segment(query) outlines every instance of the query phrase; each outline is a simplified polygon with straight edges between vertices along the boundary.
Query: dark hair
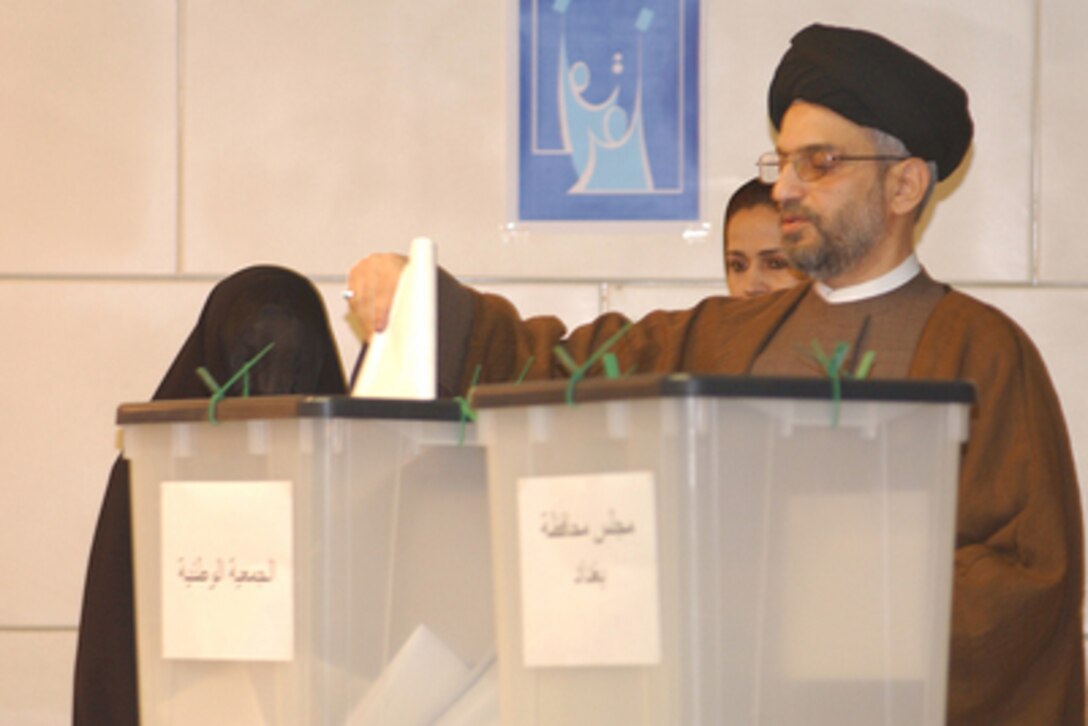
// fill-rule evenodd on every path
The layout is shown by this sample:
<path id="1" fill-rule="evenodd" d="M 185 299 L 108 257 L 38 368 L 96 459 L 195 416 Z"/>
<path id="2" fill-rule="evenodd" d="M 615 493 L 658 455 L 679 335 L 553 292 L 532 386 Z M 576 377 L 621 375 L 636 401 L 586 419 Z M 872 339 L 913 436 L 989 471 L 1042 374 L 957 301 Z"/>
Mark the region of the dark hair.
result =
<path id="1" fill-rule="evenodd" d="M 774 208 L 775 204 L 771 196 L 772 185 L 765 184 L 756 177 L 751 179 L 736 190 L 727 203 L 723 223 L 723 233 L 729 221 L 737 212 L 761 206 L 768 206 Z"/>

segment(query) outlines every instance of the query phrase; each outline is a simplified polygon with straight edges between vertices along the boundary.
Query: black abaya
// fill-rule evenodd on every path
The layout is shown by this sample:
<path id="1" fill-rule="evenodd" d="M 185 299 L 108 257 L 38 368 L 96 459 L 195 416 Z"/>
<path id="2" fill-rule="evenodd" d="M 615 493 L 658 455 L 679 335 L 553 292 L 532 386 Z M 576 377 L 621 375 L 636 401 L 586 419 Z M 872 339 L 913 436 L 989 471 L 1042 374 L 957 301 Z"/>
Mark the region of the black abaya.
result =
<path id="1" fill-rule="evenodd" d="M 211 393 L 195 371 L 202 365 L 221 386 L 270 342 L 275 345 L 250 371 L 250 395 L 297 394 L 344 394 L 346 387 L 336 347 L 321 298 L 310 281 L 287 269 L 269 266 L 246 268 L 220 282 L 210 294 L 198 322 L 154 394 L 153 399 L 204 398 Z M 75 667 L 73 722 L 75 726 L 126 726 L 139 724 L 138 706 L 128 462 L 119 457 L 111 470 L 90 553 L 80 623 Z M 241 393 L 241 382 L 232 387 L 229 396 Z"/>

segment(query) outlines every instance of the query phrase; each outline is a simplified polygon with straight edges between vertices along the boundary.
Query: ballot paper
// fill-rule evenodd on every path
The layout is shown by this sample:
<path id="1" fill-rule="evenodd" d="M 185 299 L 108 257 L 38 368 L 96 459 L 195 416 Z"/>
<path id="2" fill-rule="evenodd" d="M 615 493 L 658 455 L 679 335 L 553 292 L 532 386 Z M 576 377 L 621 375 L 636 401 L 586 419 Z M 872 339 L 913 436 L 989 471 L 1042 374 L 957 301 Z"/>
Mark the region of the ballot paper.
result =
<path id="1" fill-rule="evenodd" d="M 393 300 L 387 329 L 371 337 L 361 371 L 352 393 L 357 397 L 431 400 L 436 398 L 437 362 L 437 278 L 435 246 L 431 239 L 420 237 L 412 241 L 407 265 L 402 272 Z"/>
<path id="2" fill-rule="evenodd" d="M 419 625 L 386 667 L 348 719 L 349 726 L 420 726 L 433 723 L 466 689 L 466 682 L 475 674 L 425 625 Z"/>
<path id="3" fill-rule="evenodd" d="M 499 687 L 496 658 L 492 656 L 481 663 L 469 677 L 465 690 L 457 700 L 434 722 L 434 726 L 500 726 Z"/>

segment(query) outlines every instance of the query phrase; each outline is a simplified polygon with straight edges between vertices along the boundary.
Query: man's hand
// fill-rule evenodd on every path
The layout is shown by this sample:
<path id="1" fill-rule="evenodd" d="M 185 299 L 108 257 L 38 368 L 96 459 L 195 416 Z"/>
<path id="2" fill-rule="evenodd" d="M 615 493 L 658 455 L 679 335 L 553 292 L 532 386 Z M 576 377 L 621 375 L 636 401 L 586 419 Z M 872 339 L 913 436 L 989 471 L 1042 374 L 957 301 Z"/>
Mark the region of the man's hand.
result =
<path id="1" fill-rule="evenodd" d="M 351 292 L 348 301 L 351 311 L 356 317 L 360 326 L 360 332 L 365 340 L 369 341 L 373 333 L 384 331 L 388 324 L 391 305 L 401 274 L 409 259 L 402 255 L 390 253 L 375 253 L 364 258 L 355 264 L 349 272 L 346 290 Z"/>

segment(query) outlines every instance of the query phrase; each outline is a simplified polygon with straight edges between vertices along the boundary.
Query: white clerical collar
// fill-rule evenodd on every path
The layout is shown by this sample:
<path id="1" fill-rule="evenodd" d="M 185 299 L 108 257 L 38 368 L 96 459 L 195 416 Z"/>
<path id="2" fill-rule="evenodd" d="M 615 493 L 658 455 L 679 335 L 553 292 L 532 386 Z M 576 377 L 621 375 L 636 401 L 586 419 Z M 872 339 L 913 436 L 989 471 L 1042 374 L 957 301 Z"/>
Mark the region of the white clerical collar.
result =
<path id="1" fill-rule="evenodd" d="M 879 277 L 854 285 L 833 289 L 822 282 L 815 282 L 814 287 L 817 294 L 825 301 L 831 304 L 837 304 L 854 302 L 871 298 L 888 293 L 904 285 L 918 275 L 923 270 L 915 254 L 911 254 L 905 260 L 892 270 Z"/>

